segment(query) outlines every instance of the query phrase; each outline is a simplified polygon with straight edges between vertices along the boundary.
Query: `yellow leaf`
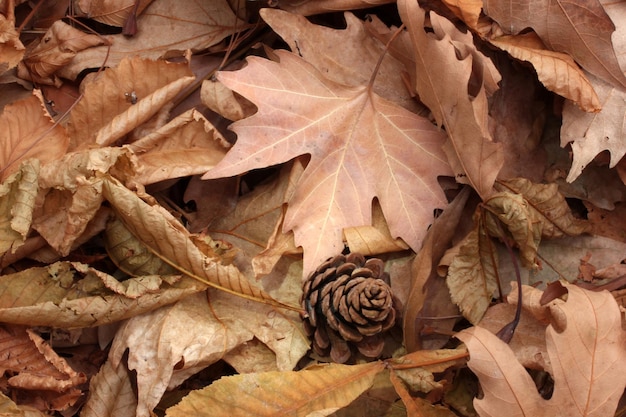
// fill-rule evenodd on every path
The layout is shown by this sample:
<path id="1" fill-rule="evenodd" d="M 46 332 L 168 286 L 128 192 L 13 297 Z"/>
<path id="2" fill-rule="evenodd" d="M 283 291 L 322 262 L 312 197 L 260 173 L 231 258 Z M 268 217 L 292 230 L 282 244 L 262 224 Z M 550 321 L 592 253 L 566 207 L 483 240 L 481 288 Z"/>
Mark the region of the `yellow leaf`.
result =
<path id="1" fill-rule="evenodd" d="M 286 416 L 306 416 L 318 410 L 344 408 L 371 386 L 377 374 L 384 370 L 385 366 L 382 362 L 371 362 L 366 364 L 356 365 L 341 365 L 337 364 L 321 365 L 296 372 L 271 372 L 231 376 L 222 378 L 205 389 L 193 391 L 177 405 L 167 410 L 167 417 L 180 417 L 192 415 L 199 417 L 208 416 L 214 417 L 261 416 L 275 417 Z"/>

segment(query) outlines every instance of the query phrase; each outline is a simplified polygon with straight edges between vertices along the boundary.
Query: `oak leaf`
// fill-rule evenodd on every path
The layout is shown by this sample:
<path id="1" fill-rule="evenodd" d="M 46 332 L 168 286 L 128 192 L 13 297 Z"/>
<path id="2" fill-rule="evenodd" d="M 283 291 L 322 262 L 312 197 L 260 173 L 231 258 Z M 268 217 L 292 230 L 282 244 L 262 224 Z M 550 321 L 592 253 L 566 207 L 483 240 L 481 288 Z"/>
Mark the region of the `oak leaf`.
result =
<path id="1" fill-rule="evenodd" d="M 325 259 L 342 251 L 342 228 L 371 224 L 371 206 L 373 197 L 378 197 L 393 236 L 400 236 L 414 249 L 419 248 L 434 208 L 446 204 L 436 180 L 436 175 L 449 175 L 450 171 L 441 148 L 444 135 L 426 120 L 379 97 L 366 86 L 346 87 L 326 79 L 320 72 L 296 55 L 285 51 L 275 51 L 281 63 L 251 57 L 246 68 L 236 72 L 220 72 L 218 78 L 227 86 L 243 95 L 259 107 L 259 113 L 233 124 L 233 129 L 238 135 L 238 141 L 219 164 L 205 175 L 205 179 L 231 176 L 251 170 L 285 162 L 300 155 L 311 154 L 311 159 L 297 186 L 294 196 L 290 199 L 283 230 L 294 230 L 296 244 L 304 247 L 304 275 Z"/>
<path id="2" fill-rule="evenodd" d="M 484 394 L 483 398 L 474 400 L 474 406 L 481 417 L 493 417 L 505 415 L 513 417 L 530 415 L 535 416 L 601 417 L 613 415 L 626 384 L 626 334 L 621 326 L 621 314 L 617 304 L 609 291 L 595 292 L 584 290 L 569 284 L 563 284 L 568 292 L 567 301 L 557 298 L 542 307 L 551 321 L 544 332 L 554 380 L 554 391 L 551 398 L 545 401 L 539 394 L 533 381 L 523 366 L 518 361 L 509 346 L 485 329 L 477 327 L 462 331 L 456 336 L 466 343 L 470 354 L 469 368 L 478 375 Z M 539 307 L 538 297 L 532 297 L 535 301 Z M 528 290 L 542 294 L 540 290 Z"/>
<path id="3" fill-rule="evenodd" d="M 530 27 L 536 32 L 549 49 L 554 51 L 567 53 L 584 68 L 603 80 L 616 86 L 626 86 L 626 80 L 620 68 L 611 38 L 615 27 L 599 0 L 588 0 L 577 2 L 571 2 L 560 0 L 526 0 L 514 2 L 507 0 L 484 0 L 484 12 L 498 23 L 507 34 L 516 34 Z"/>
<path id="4" fill-rule="evenodd" d="M 398 6 L 401 18 L 408 28 L 415 54 L 416 66 L 416 90 L 422 102 L 432 111 L 437 124 L 445 126 L 448 137 L 445 150 L 457 178 L 465 178 L 484 200 L 491 192 L 492 185 L 504 161 L 501 145 L 493 141 L 488 130 L 488 119 L 487 94 L 492 94 L 496 89 L 500 77 L 492 62 L 475 48 L 471 34 L 461 32 L 449 21 L 433 12 L 429 13 L 432 26 L 432 34 L 425 30 L 426 12 L 419 7 L 416 0 L 400 0 Z"/>

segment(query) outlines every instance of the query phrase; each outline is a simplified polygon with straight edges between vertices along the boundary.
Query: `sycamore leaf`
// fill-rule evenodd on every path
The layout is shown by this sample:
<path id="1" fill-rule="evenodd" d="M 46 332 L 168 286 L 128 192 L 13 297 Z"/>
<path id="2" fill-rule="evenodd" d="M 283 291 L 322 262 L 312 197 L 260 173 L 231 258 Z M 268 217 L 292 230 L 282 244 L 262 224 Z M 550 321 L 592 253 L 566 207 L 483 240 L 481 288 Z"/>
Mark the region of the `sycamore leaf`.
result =
<path id="1" fill-rule="evenodd" d="M 81 264 L 55 263 L 45 267 L 32 268 L 12 274 L 4 275 L 0 281 L 0 318 L 1 322 L 37 326 L 47 326 L 59 328 L 76 328 L 101 325 L 111 323 L 173 303 L 184 297 L 207 288 L 193 279 L 182 277 L 166 277 L 148 276 L 133 278 L 120 282 L 106 274 Z"/>
<path id="2" fill-rule="evenodd" d="M 461 18 L 470 28 L 477 29 L 478 25 L 478 20 L 481 13 L 483 4 L 482 0 L 442 0 L 445 5 L 457 16 Z"/>
<path id="3" fill-rule="evenodd" d="M 143 58 L 155 59 L 167 56 L 183 56 L 186 49 L 202 50 L 216 44 L 226 37 L 244 28 L 245 23 L 237 19 L 226 0 L 213 0 L 209 2 L 180 2 L 173 0 L 154 0 L 137 19 L 137 34 L 131 38 L 121 34 L 109 36 L 111 46 L 96 47 L 78 53 L 70 65 L 66 66 L 61 73 L 64 78 L 73 79 L 85 68 L 97 68 L 103 65 L 114 66 L 128 56 L 139 56 Z M 123 94 L 124 90 L 117 93 Z"/>
<path id="4" fill-rule="evenodd" d="M 621 314 L 617 304 L 609 291 L 595 292 L 585 290 L 569 284 L 563 284 L 568 290 L 567 301 L 556 299 L 548 303 L 545 309 L 549 311 L 552 322 L 546 327 L 545 334 L 554 382 L 554 391 L 551 398 L 545 401 L 539 394 L 533 381 L 525 369 L 517 360 L 509 346 L 485 329 L 477 327 L 462 331 L 456 335 L 466 344 L 470 354 L 469 368 L 479 377 L 484 398 L 474 400 L 474 406 L 481 417 L 522 416 L 550 417 L 554 416 L 583 417 L 603 417 L 613 415 L 626 385 L 626 334 L 621 325 Z"/>
<path id="5" fill-rule="evenodd" d="M 306 416 L 316 411 L 342 408 L 349 404 L 372 385 L 377 374 L 383 371 L 385 366 L 381 361 L 357 365 L 343 365 L 337 364 L 319 365 L 296 372 L 271 372 L 224 377 L 206 388 L 192 392 L 177 405 L 167 410 L 167 417 L 180 417 L 192 415 L 203 417 L 269 416 L 273 417 L 284 416 Z"/>
<path id="6" fill-rule="evenodd" d="M 38 189 L 38 183 L 39 165 L 38 160 L 34 159 L 21 164 L 20 169 L 0 184 L 0 258 L 6 252 L 10 250 L 13 252 L 24 243 L 30 229 L 35 201 Z"/>
<path id="7" fill-rule="evenodd" d="M 134 193 L 112 178 L 103 179 L 103 195 L 112 204 L 118 216 L 124 223 L 131 233 L 155 254 L 178 271 L 198 280 L 203 283 L 233 294 L 257 301 L 287 308 L 295 308 L 283 304 L 275 300 L 268 294 L 250 283 L 234 265 L 223 265 L 217 253 L 204 253 L 192 241 L 189 233 L 180 222 L 159 205 L 152 206 L 143 201 Z"/>
<path id="8" fill-rule="evenodd" d="M 105 44 L 106 40 L 100 36 L 86 33 L 58 19 L 52 25 L 39 42 L 33 47 L 29 46 L 24 58 L 18 65 L 18 76 L 31 81 L 42 84 L 54 85 L 59 88 L 62 83 L 56 72 L 71 62 L 78 52 L 91 47 Z"/>
<path id="9" fill-rule="evenodd" d="M 574 102 L 583 110 L 587 112 L 598 112 L 602 108 L 599 99 L 592 85 L 583 72 L 569 55 L 548 50 L 534 32 L 512 36 L 503 36 L 493 39 L 489 39 L 490 43 L 506 51 L 512 56 L 518 59 L 530 62 L 536 70 L 539 79 L 546 88 Z"/>
<path id="10" fill-rule="evenodd" d="M 377 96 L 366 87 L 346 87 L 327 80 L 320 72 L 294 54 L 276 50 L 280 63 L 253 57 L 248 59 L 248 66 L 238 72 L 220 72 L 218 78 L 226 85 L 246 97 L 259 107 L 259 112 L 253 116 L 234 123 L 232 128 L 238 135 L 237 142 L 220 163 L 202 178 L 208 179 L 235 175 L 251 170 L 285 162 L 302 154 L 311 154 L 311 160 L 299 181 L 286 213 L 284 229 L 294 231 L 296 244 L 304 247 L 304 275 L 325 259 L 343 251 L 342 228 L 371 224 L 371 204 L 374 197 L 378 198 L 393 237 L 400 236 L 414 249 L 419 248 L 434 208 L 446 204 L 436 180 L 437 175 L 448 175 L 450 171 L 441 148 L 444 135 L 426 120 Z"/>
<path id="11" fill-rule="evenodd" d="M 369 34 L 366 30 L 363 22 L 351 13 L 344 13 L 347 29 L 339 30 L 313 24 L 303 16 L 276 9 L 265 8 L 260 11 L 262 17 L 287 43 L 293 52 L 297 52 L 303 58 L 329 79 L 343 85 L 350 86 L 367 85 L 380 58 L 385 52 L 385 45 Z M 373 84 L 373 91 L 385 99 L 392 101 L 416 113 L 420 110 L 419 103 L 411 96 L 399 74 L 405 71 L 404 66 L 390 54 L 385 54 Z M 343 42 L 336 42 L 339 37 Z"/>
<path id="12" fill-rule="evenodd" d="M 484 12 L 498 23 L 507 34 L 517 34 L 530 26 L 552 51 L 567 53 L 584 68 L 603 80 L 616 86 L 626 86 L 626 80 L 620 68 L 611 39 L 615 26 L 605 11 L 599 0 L 591 0 L 572 2 L 560 0 L 525 0 L 514 2 L 507 0 L 484 0 Z"/>
<path id="13" fill-rule="evenodd" d="M 490 60 L 475 49 L 471 33 L 463 34 L 449 21 L 433 12 L 429 13 L 433 33 L 428 33 L 425 29 L 426 12 L 419 7 L 416 0 L 400 0 L 398 6 L 401 18 L 408 28 L 415 53 L 417 78 L 416 89 L 422 102 L 433 112 L 437 124 L 444 126 L 449 138 L 446 147 L 446 153 L 457 177 L 464 177 L 483 199 L 491 193 L 492 185 L 504 161 L 501 144 L 494 143 L 488 131 L 487 93 L 493 93 L 500 76 Z"/>
<path id="14" fill-rule="evenodd" d="M 43 164 L 57 159 L 64 155 L 68 147 L 69 139 L 63 127 L 55 123 L 47 111 L 40 90 L 34 90 L 31 97 L 7 105 L 0 117 L 0 181 L 4 181 L 11 173 L 17 171 L 22 161 L 31 158 L 37 158 Z"/>

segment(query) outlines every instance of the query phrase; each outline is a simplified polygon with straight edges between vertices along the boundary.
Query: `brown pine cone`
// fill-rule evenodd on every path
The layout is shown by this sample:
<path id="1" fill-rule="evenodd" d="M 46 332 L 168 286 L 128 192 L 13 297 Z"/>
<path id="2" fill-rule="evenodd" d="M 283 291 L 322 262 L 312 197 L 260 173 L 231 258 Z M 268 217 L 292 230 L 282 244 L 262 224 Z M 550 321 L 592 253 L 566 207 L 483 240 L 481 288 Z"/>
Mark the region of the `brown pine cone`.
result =
<path id="1" fill-rule="evenodd" d="M 303 286 L 302 306 L 306 312 L 304 319 L 305 330 L 313 338 L 312 343 L 314 351 L 320 355 L 325 356 L 329 354 L 336 363 L 345 363 L 352 354 L 350 346 L 354 346 L 366 357 L 375 358 L 381 355 L 384 345 L 383 333 L 392 327 L 395 323 L 396 314 L 389 285 L 389 275 L 383 270 L 384 264 L 382 260 L 373 258 L 367 260 L 360 254 L 352 253 L 347 256 L 341 255 L 329 259 L 321 265 L 308 277 Z"/>

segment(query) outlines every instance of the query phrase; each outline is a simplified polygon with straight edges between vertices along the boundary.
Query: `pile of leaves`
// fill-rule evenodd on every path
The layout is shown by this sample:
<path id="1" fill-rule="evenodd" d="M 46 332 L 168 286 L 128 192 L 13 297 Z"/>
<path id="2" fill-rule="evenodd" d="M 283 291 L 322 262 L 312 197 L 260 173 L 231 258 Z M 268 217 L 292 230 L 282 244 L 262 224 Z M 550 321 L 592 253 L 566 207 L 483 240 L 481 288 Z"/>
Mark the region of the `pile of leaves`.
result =
<path id="1" fill-rule="evenodd" d="M 626 335 L 623 329 L 626 238 L 626 170 L 623 121 L 626 110 L 626 2 L 577 1 L 315 0 L 177 2 L 169 0 L 4 1 L 0 1 L 0 198 L 0 405 L 10 415 L 152 416 L 349 415 L 372 416 L 604 416 L 626 414 Z M 384 353 L 375 361 L 356 356 L 344 365 L 313 352 L 301 318 L 307 315 L 301 300 L 303 282 L 325 260 L 347 251 L 384 259 L 398 312 L 396 327 L 386 335 Z"/>

